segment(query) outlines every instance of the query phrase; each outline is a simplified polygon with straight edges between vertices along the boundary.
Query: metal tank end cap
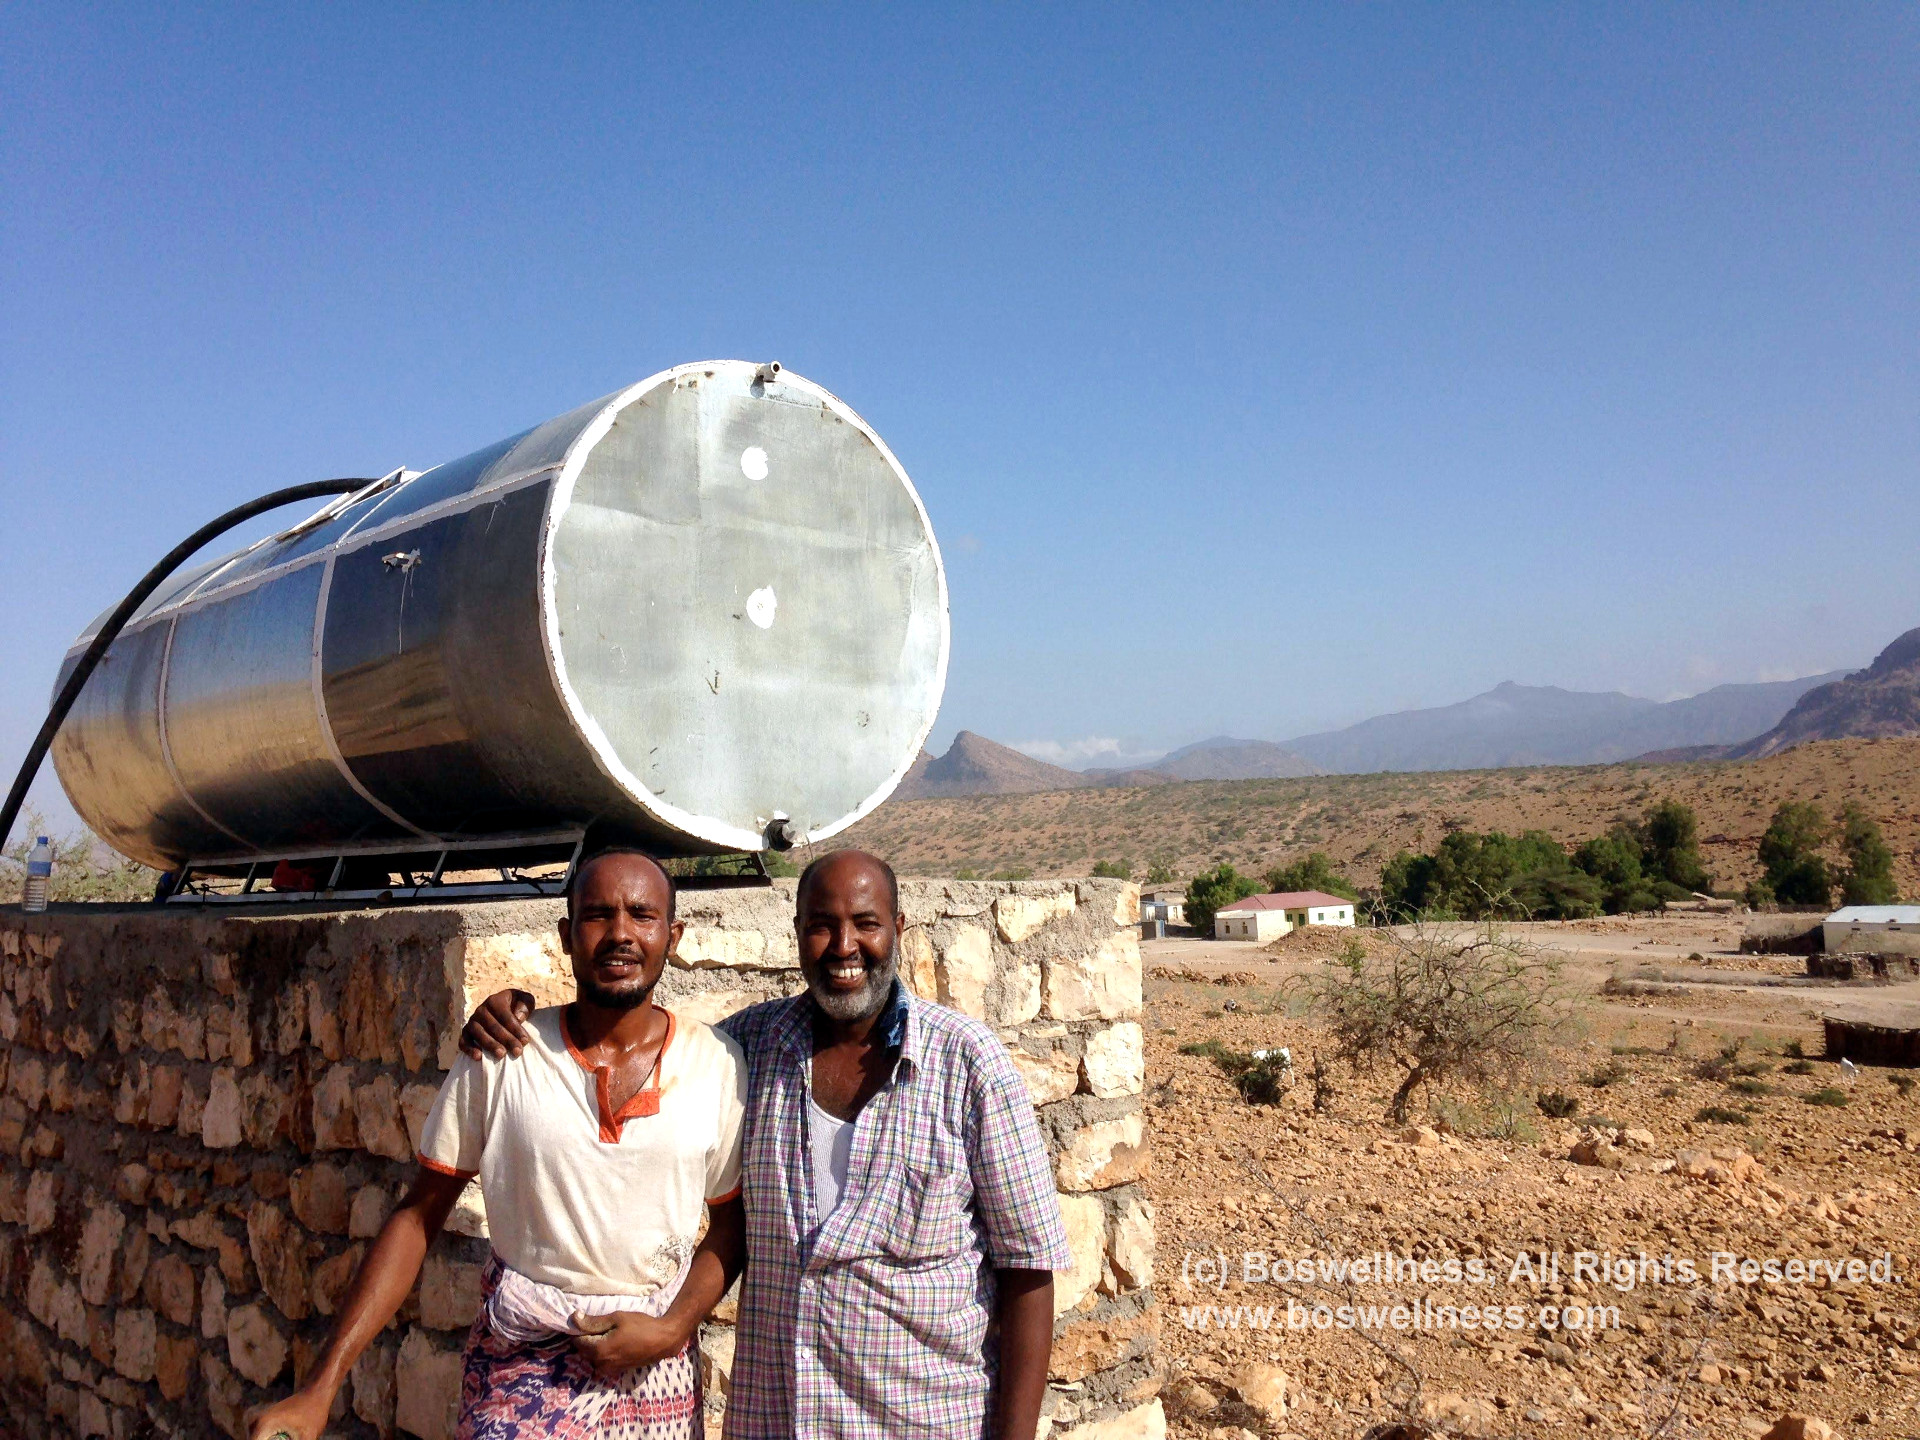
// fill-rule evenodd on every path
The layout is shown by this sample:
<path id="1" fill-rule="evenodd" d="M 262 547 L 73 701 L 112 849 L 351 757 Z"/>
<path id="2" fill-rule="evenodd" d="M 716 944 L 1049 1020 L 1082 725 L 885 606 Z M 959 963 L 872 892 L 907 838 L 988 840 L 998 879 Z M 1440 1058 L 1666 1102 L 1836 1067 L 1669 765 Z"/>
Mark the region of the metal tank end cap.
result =
<path id="1" fill-rule="evenodd" d="M 764 837 L 769 848 L 779 852 L 789 851 L 794 847 L 796 840 L 790 818 L 783 814 L 776 814 L 765 828 Z"/>
<path id="2" fill-rule="evenodd" d="M 781 363 L 774 361 L 760 366 L 756 371 L 755 377 L 756 383 L 767 384 L 777 380 L 782 370 Z"/>

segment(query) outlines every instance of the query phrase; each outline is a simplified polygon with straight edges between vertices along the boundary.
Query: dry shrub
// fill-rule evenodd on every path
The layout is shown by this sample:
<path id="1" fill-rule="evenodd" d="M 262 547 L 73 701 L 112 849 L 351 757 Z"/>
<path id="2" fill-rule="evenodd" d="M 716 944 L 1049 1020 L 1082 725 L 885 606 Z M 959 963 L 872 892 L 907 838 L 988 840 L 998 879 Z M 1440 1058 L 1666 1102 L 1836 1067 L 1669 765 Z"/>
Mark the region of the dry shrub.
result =
<path id="1" fill-rule="evenodd" d="M 1297 979 L 1313 1014 L 1329 1030 L 1336 1056 L 1358 1070 L 1393 1069 L 1401 1076 L 1386 1113 L 1393 1123 L 1404 1123 L 1412 1096 L 1422 1088 L 1457 1083 L 1488 1087 L 1515 1083 L 1541 1054 L 1554 1028 L 1567 1014 L 1559 958 L 1496 926 L 1470 929 L 1419 927 L 1407 933 L 1376 931 L 1391 941 L 1372 950 L 1355 942 L 1317 970 Z"/>

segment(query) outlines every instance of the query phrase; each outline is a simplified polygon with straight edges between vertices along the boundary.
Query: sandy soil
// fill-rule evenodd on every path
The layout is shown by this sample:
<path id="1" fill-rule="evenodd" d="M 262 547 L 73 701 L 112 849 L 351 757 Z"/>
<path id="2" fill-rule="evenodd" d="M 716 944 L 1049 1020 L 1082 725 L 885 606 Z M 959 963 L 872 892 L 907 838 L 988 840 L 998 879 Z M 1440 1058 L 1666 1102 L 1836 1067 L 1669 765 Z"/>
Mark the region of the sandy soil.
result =
<path id="1" fill-rule="evenodd" d="M 1815 1415 L 1844 1436 L 1920 1436 L 1919 1096 L 1870 1066 L 1849 1079 L 1820 1055 L 1819 1014 L 1840 1006 L 1889 1014 L 1920 1001 L 1920 986 L 1807 984 L 1799 959 L 1738 955 L 1739 921 L 1688 916 L 1517 926 L 1563 955 L 1577 1010 L 1544 1071 L 1511 1097 L 1440 1096 L 1414 1129 L 1383 1121 L 1389 1077 L 1332 1072 L 1337 1094 L 1316 1114 L 1308 1070 L 1320 1037 L 1287 983 L 1331 954 L 1336 937 L 1310 933 L 1272 946 L 1185 939 L 1146 944 L 1150 1097 L 1171 1434 L 1358 1437 L 1410 1407 L 1465 1435 L 1749 1436 L 1789 1413 Z M 1276 1106 L 1246 1104 L 1217 1065 L 1180 1047 L 1211 1038 L 1237 1050 L 1289 1046 L 1296 1080 Z M 1427 1279 L 1280 1282 L 1276 1258 L 1352 1259 L 1379 1254 L 1434 1262 Z M 1392 1329 L 1393 1306 L 1412 1327 L 1417 1306 L 1500 1307 L 1500 1329 L 1448 1327 L 1448 1311 L 1418 1309 L 1428 1329 Z M 1380 1330 L 1313 1329 L 1313 1305 L 1376 1307 Z M 1822 1262 L 1818 1279 L 1740 1282 L 1744 1260 Z M 1549 1120 L 1533 1103 L 1543 1089 L 1575 1098 L 1576 1116 Z M 1846 1279 L 1847 1260 L 1880 1261 L 1884 1278 Z M 1737 1038 L 1741 1047 L 1719 1079 L 1700 1072 Z M 1633 1263 L 1609 1283 L 1583 1255 Z M 1579 1164 L 1567 1156 L 1596 1125 L 1601 1143 Z M 1845 1094 L 1842 1109 L 1807 1103 L 1825 1088 Z M 1738 1257 L 1715 1284 L 1714 1254 Z M 1707 1106 L 1746 1123 L 1698 1119 Z M 1469 1261 L 1486 1267 L 1483 1283 L 1464 1278 Z"/>

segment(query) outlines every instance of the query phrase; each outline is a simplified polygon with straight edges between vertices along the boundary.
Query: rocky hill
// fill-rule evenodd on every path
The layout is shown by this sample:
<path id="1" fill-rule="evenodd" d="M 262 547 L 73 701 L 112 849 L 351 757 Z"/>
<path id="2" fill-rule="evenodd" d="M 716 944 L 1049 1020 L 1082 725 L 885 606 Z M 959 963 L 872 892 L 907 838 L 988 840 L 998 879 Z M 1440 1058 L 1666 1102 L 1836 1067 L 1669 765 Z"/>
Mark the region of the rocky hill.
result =
<path id="1" fill-rule="evenodd" d="M 1194 782 L 1138 790 L 1061 784 L 1057 769 L 1020 757 L 1049 793 L 1001 793 L 963 798 L 894 800 L 831 843 L 865 845 L 912 874 L 1028 869 L 1038 876 L 1085 875 L 1096 860 L 1129 860 L 1141 875 L 1152 862 L 1164 862 L 1183 877 L 1223 859 L 1253 873 L 1316 848 L 1329 852 L 1337 867 L 1361 884 L 1375 883 L 1381 866 L 1399 849 L 1430 850 L 1450 828 L 1545 831 L 1574 845 L 1670 796 L 1696 809 L 1707 866 L 1722 884 L 1741 885 L 1755 876 L 1758 839 L 1781 800 L 1812 800 L 1831 812 L 1848 799 L 1858 801 L 1880 822 L 1896 855 L 1896 876 L 1903 894 L 1920 894 L 1920 738 L 1815 742 L 1752 761 L 1659 765 L 1631 762 L 1616 765 Z"/>
<path id="2" fill-rule="evenodd" d="M 923 750 L 895 792 L 894 801 L 946 797 L 1024 794 L 1081 787 L 1094 783 L 1077 772 L 1043 762 L 969 731 L 959 731 L 946 754 L 937 758 Z"/>
<path id="3" fill-rule="evenodd" d="M 1727 749 L 1730 758 L 1756 758 L 1775 754 L 1811 740 L 1920 735 L 1920 627 L 1904 633 L 1884 649 L 1868 668 L 1808 691 L 1774 727 L 1746 742 Z"/>
<path id="4" fill-rule="evenodd" d="M 1322 769 L 1295 752 L 1268 741 L 1237 739 L 1223 736 L 1202 741 L 1171 752 L 1151 766 L 1149 771 L 1181 780 L 1227 780 L 1273 778 L 1293 778 L 1323 773 Z"/>

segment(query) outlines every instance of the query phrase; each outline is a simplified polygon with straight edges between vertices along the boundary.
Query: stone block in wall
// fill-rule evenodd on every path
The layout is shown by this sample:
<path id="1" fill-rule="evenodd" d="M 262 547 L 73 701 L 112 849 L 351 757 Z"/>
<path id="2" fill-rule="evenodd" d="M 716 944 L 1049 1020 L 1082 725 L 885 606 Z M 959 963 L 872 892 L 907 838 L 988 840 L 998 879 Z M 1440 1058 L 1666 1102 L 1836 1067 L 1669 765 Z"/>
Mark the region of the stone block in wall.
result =
<path id="1" fill-rule="evenodd" d="M 244 1422 L 246 1395 L 244 1387 L 226 1363 L 216 1354 L 209 1352 L 202 1355 L 200 1363 L 208 1415 L 221 1432 L 229 1436 L 231 1440 L 244 1440 L 246 1433 Z"/>
<path id="2" fill-rule="evenodd" d="M 1114 1216 L 1110 1246 L 1110 1263 L 1115 1274 L 1125 1288 L 1140 1288 L 1151 1284 L 1156 1246 L 1156 1226 L 1154 1209 L 1150 1201 L 1141 1196 L 1128 1200 Z"/>
<path id="3" fill-rule="evenodd" d="M 310 1295 L 314 1310 L 323 1317 L 332 1316 L 346 1293 L 364 1255 L 366 1247 L 364 1243 L 356 1243 L 312 1268 Z"/>
<path id="4" fill-rule="evenodd" d="M 466 1330 L 477 1316 L 481 1307 L 482 1265 L 454 1259 L 436 1250 L 428 1256 L 423 1267 L 420 1285 L 420 1320 L 422 1325 L 435 1330 Z"/>
<path id="5" fill-rule="evenodd" d="M 975 1018 L 986 1019 L 985 996 L 994 974 L 992 937 L 984 927 L 971 924 L 955 926 L 940 948 L 937 969 L 940 1002 Z"/>
<path id="6" fill-rule="evenodd" d="M 348 1233 L 351 1238 L 368 1239 L 378 1234 L 394 1203 L 393 1195 L 380 1184 L 369 1184 L 354 1192 L 349 1214 Z"/>
<path id="7" fill-rule="evenodd" d="M 1095 1121 L 1073 1132 L 1056 1159 L 1056 1181 L 1063 1192 L 1078 1192 L 1108 1188 L 1142 1178 L 1146 1172 L 1148 1156 L 1145 1143 L 1143 1117 L 1136 1111 L 1116 1119 Z"/>
<path id="8" fill-rule="evenodd" d="M 172 1403 L 181 1400 L 187 1392 L 194 1363 L 200 1351 L 200 1344 L 191 1337 L 163 1331 L 156 1336 L 155 1380 L 163 1398 Z"/>
<path id="9" fill-rule="evenodd" d="M 82 1228 L 79 1259 L 79 1282 L 81 1295 L 89 1304 L 98 1306 L 108 1303 L 112 1286 L 113 1263 L 126 1227 L 125 1214 L 117 1204 L 108 1203 L 95 1206 L 89 1213 Z"/>
<path id="10" fill-rule="evenodd" d="M 155 1377 L 158 1332 L 154 1313 L 149 1309 L 128 1307 L 118 1310 L 114 1318 L 114 1370 L 128 1380 L 145 1383 Z"/>
<path id="11" fill-rule="evenodd" d="M 438 1097 L 439 1086 L 415 1083 L 404 1087 L 400 1094 L 400 1106 L 411 1158 L 419 1153 L 425 1124 Z"/>
<path id="12" fill-rule="evenodd" d="M 60 1176 L 52 1170 L 38 1170 L 28 1183 L 25 1206 L 25 1222 L 28 1235 L 33 1236 L 50 1230 L 55 1222 L 60 1191 Z"/>
<path id="13" fill-rule="evenodd" d="M 235 1073 L 231 1067 L 222 1066 L 215 1069 L 212 1075 L 202 1120 L 201 1143 L 211 1149 L 236 1147 L 242 1143 L 241 1106 L 239 1089 Z"/>
<path id="14" fill-rule="evenodd" d="M 162 1064 L 153 1066 L 149 1079 L 147 1110 L 147 1125 L 156 1130 L 171 1130 L 177 1125 L 183 1094 L 184 1074 L 180 1068 L 172 1065 Z"/>
<path id="15" fill-rule="evenodd" d="M 359 1139 L 354 1100 L 354 1077 L 348 1067 L 336 1066 L 327 1070 L 312 1092 L 312 1130 L 315 1148 L 322 1151 L 358 1148 Z"/>
<path id="16" fill-rule="evenodd" d="M 1089 1092 L 1097 1097 L 1110 1098 L 1141 1093 L 1144 1079 L 1144 1042 L 1142 1028 L 1137 1021 L 1123 1021 L 1088 1036 L 1081 1065 L 1081 1075 Z"/>
<path id="17" fill-rule="evenodd" d="M 1137 1354 L 1151 1349 L 1158 1337 L 1158 1314 L 1148 1305 L 1129 1305 L 1112 1312 L 1070 1321 L 1057 1330 L 1050 1359 L 1050 1379 L 1076 1384 L 1095 1374 L 1114 1368 Z"/>
<path id="18" fill-rule="evenodd" d="M 229 1311 L 227 1334 L 228 1359 L 234 1370 L 254 1383 L 263 1386 L 273 1384 L 285 1369 L 290 1353 L 289 1339 L 265 1304 L 254 1302 Z"/>
<path id="19" fill-rule="evenodd" d="M 401 1109 L 398 1088 L 390 1075 L 383 1073 L 353 1090 L 353 1109 L 360 1146 L 376 1155 L 402 1162 L 413 1160 L 415 1154 Z"/>
<path id="20" fill-rule="evenodd" d="M 322 1234 L 341 1235 L 347 1232 L 351 1200 L 346 1173 L 338 1166 L 326 1161 L 317 1161 L 294 1172 L 290 1181 L 290 1203 L 296 1218 L 308 1229 Z"/>
<path id="21" fill-rule="evenodd" d="M 1009 1052 L 1015 1067 L 1026 1084 L 1030 1098 L 1036 1107 L 1048 1104 L 1075 1094 L 1079 1084 L 1079 1062 L 1069 1054 L 1055 1050 L 1038 1057 L 1020 1048 L 1012 1048 Z"/>
<path id="22" fill-rule="evenodd" d="M 1054 1284 L 1054 1310 L 1057 1317 L 1070 1311 L 1091 1294 L 1101 1277 L 1106 1247 L 1106 1209 L 1099 1197 L 1087 1195 L 1062 1195 L 1059 1202 L 1072 1262 L 1070 1270 L 1056 1273 Z"/>
<path id="23" fill-rule="evenodd" d="M 395 1391 L 397 1347 L 389 1342 L 376 1341 L 367 1348 L 350 1369 L 353 1412 L 362 1420 L 373 1426 L 384 1437 L 394 1434 L 396 1399 Z"/>
<path id="24" fill-rule="evenodd" d="M 450 1440 L 457 1416 L 462 1374 L 462 1353 L 458 1347 L 437 1345 L 423 1329 L 413 1328 L 402 1342 L 397 1357 L 395 1423 L 398 1429 L 426 1440 Z"/>
<path id="25" fill-rule="evenodd" d="M 939 994 L 935 950 L 926 929 L 921 926 L 909 926 L 902 934 L 899 950 L 898 968 L 901 979 L 916 997 L 937 1001 Z"/>
<path id="26" fill-rule="evenodd" d="M 261 1201 L 250 1207 L 247 1223 L 249 1250 L 263 1290 L 284 1317 L 297 1322 L 310 1314 L 309 1291 L 310 1281 L 305 1234 L 278 1204 Z"/>
<path id="27" fill-rule="evenodd" d="M 1077 907 L 1077 897 L 1072 887 L 1063 887 L 1048 893 L 1010 893 L 999 896 L 993 903 L 995 924 L 1001 938 L 1009 944 L 1017 945 L 1053 921 L 1073 913 Z"/>
<path id="28" fill-rule="evenodd" d="M 182 1256 L 166 1253 L 152 1261 L 144 1278 L 142 1293 L 149 1306 L 174 1324 L 190 1326 L 194 1323 L 197 1306 L 196 1283 L 194 1269 Z"/>
<path id="29" fill-rule="evenodd" d="M 1056 1020 L 1133 1018 L 1142 1009 L 1142 969 L 1138 938 L 1133 932 L 1115 932 L 1093 952 L 1068 952 L 1052 956 L 1045 965 L 1045 995 L 1047 1014 Z"/>

